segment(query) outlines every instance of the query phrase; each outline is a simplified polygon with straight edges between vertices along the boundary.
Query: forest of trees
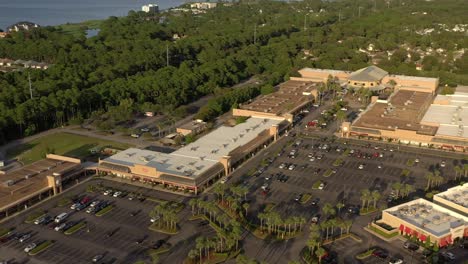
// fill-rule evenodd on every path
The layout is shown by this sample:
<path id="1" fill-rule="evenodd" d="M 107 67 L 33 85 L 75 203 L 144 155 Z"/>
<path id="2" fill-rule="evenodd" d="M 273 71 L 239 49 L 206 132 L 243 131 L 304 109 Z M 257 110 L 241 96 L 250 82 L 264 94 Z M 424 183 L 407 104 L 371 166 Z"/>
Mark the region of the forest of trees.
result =
<path id="1" fill-rule="evenodd" d="M 461 34 L 450 32 L 439 33 L 441 36 L 419 36 L 412 31 L 429 27 L 435 23 L 460 24 L 468 11 L 462 0 L 431 2 L 412 0 L 399 7 L 395 0 L 390 6 L 382 0 L 376 0 L 378 10 L 374 10 L 374 1 L 352 0 L 329 2 L 307 0 L 289 3 L 272 1 L 240 2 L 228 7 L 221 6 L 200 15 L 170 12 L 160 14 L 165 20 L 151 19 L 145 14 L 131 11 L 127 17 L 111 17 L 103 21 L 98 36 L 90 38 L 68 35 L 53 27 L 38 28 L 28 32 L 19 32 L 0 40 L 0 58 L 6 58 L 43 61 L 54 64 L 49 70 L 27 70 L 0 74 L 0 143 L 89 117 L 93 114 L 107 112 L 112 116 L 126 119 L 135 111 L 169 112 L 206 94 L 224 94 L 229 87 L 256 74 L 265 84 L 274 85 L 295 74 L 302 66 L 354 70 L 370 65 L 370 57 L 356 50 L 373 42 L 379 49 L 398 49 L 404 43 L 418 47 L 444 48 L 449 52 L 468 47 L 468 39 Z M 399 56 L 393 56 L 391 60 L 383 59 L 379 66 L 392 73 L 441 77 L 442 83 L 468 83 L 468 54 L 455 61 L 429 56 L 422 72 L 415 72 L 412 61 L 406 61 Z M 210 103 L 217 112 L 207 106 L 200 115 L 211 118 L 235 104 L 260 93 L 261 87 L 252 88 L 220 97 Z M 418 19 L 410 13 L 427 10 L 428 15 Z M 30 98 L 28 76 L 32 79 L 33 98 Z M 313 59 L 304 58 L 303 50 L 309 50 Z M 169 52 L 169 65 L 166 65 L 166 48 Z M 173 41 L 174 33 L 182 37 Z"/>

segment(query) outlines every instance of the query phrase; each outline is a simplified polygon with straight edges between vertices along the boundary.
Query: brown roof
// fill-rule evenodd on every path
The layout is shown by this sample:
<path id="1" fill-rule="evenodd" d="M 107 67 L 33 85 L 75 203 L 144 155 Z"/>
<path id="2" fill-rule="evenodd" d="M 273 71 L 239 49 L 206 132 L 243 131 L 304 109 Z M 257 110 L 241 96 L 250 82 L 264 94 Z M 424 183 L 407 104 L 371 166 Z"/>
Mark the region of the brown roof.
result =
<path id="1" fill-rule="evenodd" d="M 241 109 L 249 110 L 258 112 L 274 114 L 279 116 L 289 112 L 295 108 L 295 107 L 311 100 L 310 96 L 307 96 L 302 93 L 309 93 L 313 90 L 316 89 L 319 84 L 318 82 L 309 82 L 293 80 L 289 80 L 279 85 L 279 89 L 275 92 L 270 94 L 257 97 L 254 101 L 248 104 L 240 106 Z"/>
<path id="2" fill-rule="evenodd" d="M 10 173 L 0 175 L 0 210 L 8 206 L 13 203 L 19 202 L 23 199 L 29 198 L 28 196 L 37 194 L 50 188 L 48 185 L 47 176 L 52 175 L 56 173 L 61 175 L 82 165 L 79 164 L 51 159 L 44 159 L 23 167 Z M 9 181 L 15 182 L 10 186 L 6 183 Z"/>
<path id="3" fill-rule="evenodd" d="M 390 130 L 401 129 L 417 131 L 420 134 L 434 135 L 437 130 L 437 127 L 420 125 L 420 122 L 431 102 L 433 97 L 431 93 L 420 92 L 404 90 L 399 90 L 390 97 L 388 103 L 378 102 L 375 103 L 354 122 L 353 126 L 367 128 L 383 130 Z"/>

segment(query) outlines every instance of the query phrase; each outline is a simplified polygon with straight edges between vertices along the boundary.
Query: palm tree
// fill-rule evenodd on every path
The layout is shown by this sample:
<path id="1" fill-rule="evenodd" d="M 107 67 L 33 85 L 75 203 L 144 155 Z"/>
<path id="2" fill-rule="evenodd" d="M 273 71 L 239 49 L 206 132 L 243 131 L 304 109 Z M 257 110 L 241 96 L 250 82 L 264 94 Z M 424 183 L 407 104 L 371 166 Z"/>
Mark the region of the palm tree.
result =
<path id="1" fill-rule="evenodd" d="M 305 222 L 306 224 L 306 219 L 304 217 L 300 216 L 298 219 L 299 227 L 299 231 L 302 231 L 302 226 Z"/>
<path id="2" fill-rule="evenodd" d="M 413 186 L 409 184 L 405 184 L 403 189 L 404 191 L 405 196 L 408 196 L 413 190 L 414 192 L 414 188 Z"/>
<path id="3" fill-rule="evenodd" d="M 259 213 L 257 216 L 260 221 L 260 229 L 263 230 L 263 223 L 266 218 L 266 213 L 265 213 L 261 212 L 263 213 Z"/>
<path id="4" fill-rule="evenodd" d="M 328 240 L 329 233 L 329 229 L 330 225 L 329 221 L 323 221 L 320 225 L 321 229 L 326 231 L 326 240 Z"/>
<path id="5" fill-rule="evenodd" d="M 361 200 L 363 203 L 362 207 L 363 209 L 366 203 L 368 208 L 368 204 L 371 196 L 371 191 L 370 193 L 369 189 L 363 189 L 361 192 Z"/>
<path id="6" fill-rule="evenodd" d="M 400 192 L 402 189 L 402 184 L 399 182 L 395 182 L 392 186 L 392 188 L 398 193 L 396 194 L 398 199 L 400 196 Z"/>
<path id="7" fill-rule="evenodd" d="M 189 204 L 192 208 L 192 215 L 196 214 L 195 213 L 195 207 L 197 207 L 199 200 L 200 199 L 194 198 L 190 200 L 189 203 Z"/>
<path id="8" fill-rule="evenodd" d="M 468 163 L 466 165 L 465 163 L 463 167 L 464 177 L 467 177 L 468 171 Z"/>
<path id="9" fill-rule="evenodd" d="M 225 184 L 218 183 L 214 186 L 213 191 L 217 196 L 217 199 L 220 199 L 221 197 L 221 202 L 224 203 L 224 196 L 227 188 Z"/>
<path id="10" fill-rule="evenodd" d="M 455 175 L 455 176 L 454 180 L 456 181 L 458 177 L 458 176 L 462 176 L 462 171 L 463 171 L 461 167 L 457 165 L 457 166 L 454 167 Z"/>
<path id="11" fill-rule="evenodd" d="M 331 216 L 335 214 L 336 213 L 334 207 L 329 203 L 327 203 L 323 206 L 322 211 L 326 216 Z"/>
<path id="12" fill-rule="evenodd" d="M 441 172 L 438 170 L 437 169 L 434 173 L 434 180 L 436 184 L 437 187 L 441 185 L 440 184 L 443 182 L 444 178 L 441 176 Z"/>
<path id="13" fill-rule="evenodd" d="M 245 203 L 241 206 L 244 208 L 245 212 L 245 216 L 247 216 L 248 210 L 250 206 L 249 203 Z"/>
<path id="14" fill-rule="evenodd" d="M 319 105 L 323 104 L 322 103 L 322 95 L 323 93 L 326 89 L 325 85 L 322 81 L 317 88 L 319 100 Z"/>
<path id="15" fill-rule="evenodd" d="M 346 231 L 348 234 L 352 225 L 352 220 L 345 220 L 344 223 L 345 226 L 347 231 Z"/>
<path id="16" fill-rule="evenodd" d="M 434 179 L 434 174 L 432 172 L 428 172 L 427 174 L 426 172 L 425 178 L 427 179 L 427 183 L 426 190 L 428 190 L 432 188 L 432 184 Z"/>
<path id="17" fill-rule="evenodd" d="M 189 251 L 188 256 L 191 260 L 194 260 L 198 255 L 198 253 L 196 249 L 193 249 Z"/>
<path id="18" fill-rule="evenodd" d="M 344 121 L 346 117 L 346 113 L 342 110 L 338 110 L 340 111 L 337 111 L 336 116 L 337 119 L 340 123 Z"/>
<path id="19" fill-rule="evenodd" d="M 373 205 L 375 209 L 377 209 L 376 204 L 379 199 L 380 201 L 381 195 L 378 191 L 373 191 L 371 195 L 373 201 Z"/>
<path id="20" fill-rule="evenodd" d="M 320 264 L 321 262 L 321 260 L 323 256 L 326 252 L 324 248 L 320 247 L 315 251 L 315 254 L 317 257 L 319 261 Z"/>
<path id="21" fill-rule="evenodd" d="M 341 210 L 345 205 L 345 204 L 341 202 L 338 202 L 336 206 L 336 208 L 338 209 L 338 213 L 339 215 Z"/>
<path id="22" fill-rule="evenodd" d="M 200 263 L 202 263 L 202 256 L 203 252 L 202 254 L 204 248 L 206 244 L 206 240 L 205 237 L 201 236 L 196 239 L 196 249 L 200 250 L 199 251 Z"/>

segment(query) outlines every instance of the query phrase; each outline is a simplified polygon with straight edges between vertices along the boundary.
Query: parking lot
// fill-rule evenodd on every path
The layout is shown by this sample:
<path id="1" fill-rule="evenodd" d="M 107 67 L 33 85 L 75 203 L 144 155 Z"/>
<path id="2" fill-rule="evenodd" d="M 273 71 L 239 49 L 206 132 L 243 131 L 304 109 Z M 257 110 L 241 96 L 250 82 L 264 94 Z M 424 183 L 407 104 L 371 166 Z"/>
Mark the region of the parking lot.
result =
<path id="1" fill-rule="evenodd" d="M 320 204 L 327 202 L 334 204 L 341 201 L 348 205 L 357 206 L 361 204 L 360 193 L 363 189 L 377 190 L 382 196 L 381 203 L 386 204 L 386 197 L 392 192 L 392 184 L 396 182 L 405 182 L 412 185 L 416 189 L 424 189 L 427 183 L 424 175 L 432 168 L 438 168 L 443 176 L 452 175 L 455 160 L 425 155 L 418 155 L 406 152 L 399 152 L 396 148 L 356 146 L 346 144 L 324 142 L 318 139 L 292 139 L 280 152 L 272 153 L 264 159 L 268 165 L 261 165 L 255 168 L 254 177 L 243 177 L 243 184 L 250 186 L 251 197 L 257 204 L 270 203 L 276 204 L 276 208 L 287 214 L 298 211 L 302 208 L 309 206 L 314 197 L 321 199 Z M 312 194 L 312 199 L 303 205 L 293 202 L 298 194 L 307 194 Z M 412 167 L 406 163 L 411 159 L 419 159 Z M 315 188 L 318 181 L 324 184 L 323 189 Z M 410 170 L 409 176 L 402 176 L 404 169 Z M 342 162 L 338 167 L 335 163 L 339 158 Z M 440 166 L 443 160 L 445 164 L 445 168 Z"/>
<path id="2" fill-rule="evenodd" d="M 97 216 L 92 213 L 87 213 L 85 209 L 79 211 L 71 210 L 69 205 L 62 207 L 57 207 L 57 203 L 64 197 L 56 197 L 27 213 L 12 219 L 1 226 L 5 228 L 14 228 L 14 233 L 28 233 L 32 234 L 31 238 L 21 243 L 16 239 L 11 239 L 1 244 L 0 255 L 4 259 L 13 260 L 18 263 L 90 263 L 94 256 L 100 255 L 104 256 L 98 263 L 130 263 L 147 258 L 147 252 L 159 240 L 164 240 L 167 246 L 174 245 L 180 242 L 181 238 L 190 234 L 195 234 L 194 229 L 198 229 L 202 233 L 208 233 L 215 232 L 208 226 L 201 226 L 194 222 L 187 221 L 179 234 L 172 236 L 147 230 L 151 223 L 149 213 L 157 203 L 149 199 L 128 199 L 129 195 L 125 197 L 114 197 L 110 195 L 103 195 L 102 192 L 90 193 L 85 192 L 87 186 L 91 183 L 95 185 L 97 181 L 93 181 L 82 185 L 66 193 L 66 197 L 76 195 L 89 197 L 91 201 L 107 201 L 113 206 L 113 210 L 102 216 Z M 40 210 L 45 210 L 47 214 L 53 217 L 65 212 L 70 214 L 63 222 L 68 223 L 86 222 L 86 227 L 70 235 L 65 235 L 62 230 L 57 232 L 54 228 L 58 225 L 52 221 L 46 224 L 24 223 L 28 214 Z M 155 197 L 169 201 L 182 201 L 183 197 L 108 181 L 103 181 L 105 186 L 128 192 L 141 193 L 142 197 Z M 51 247 L 34 257 L 29 256 L 22 250 L 30 243 L 38 243 L 45 240 L 51 240 L 55 241 Z M 179 215 L 184 220 L 190 211 L 184 209 Z"/>

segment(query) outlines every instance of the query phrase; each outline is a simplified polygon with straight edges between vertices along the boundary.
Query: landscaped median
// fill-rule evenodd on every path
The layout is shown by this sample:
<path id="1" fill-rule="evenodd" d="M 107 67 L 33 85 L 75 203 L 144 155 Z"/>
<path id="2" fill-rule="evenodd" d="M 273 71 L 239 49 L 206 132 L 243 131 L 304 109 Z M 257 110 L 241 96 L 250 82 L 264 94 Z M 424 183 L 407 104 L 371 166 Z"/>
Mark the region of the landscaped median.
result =
<path id="1" fill-rule="evenodd" d="M 32 223 L 37 219 L 45 215 L 45 211 L 44 211 L 40 210 L 42 211 L 37 211 L 32 213 L 28 215 L 25 221 L 25 223 L 30 224 Z"/>
<path id="2" fill-rule="evenodd" d="M 85 221 L 81 221 L 83 222 L 80 222 L 76 224 L 70 228 L 65 231 L 64 234 L 66 235 L 70 235 L 76 232 L 85 227 L 86 227 L 87 223 Z"/>
<path id="3" fill-rule="evenodd" d="M 357 255 L 356 256 L 357 259 L 361 260 L 366 258 L 370 256 L 371 256 L 374 251 L 374 249 L 370 249 L 366 251 Z"/>
<path id="4" fill-rule="evenodd" d="M 323 182 L 319 180 L 317 181 L 313 184 L 312 189 L 319 189 L 319 188 L 322 183 Z"/>
<path id="5" fill-rule="evenodd" d="M 325 177 L 329 177 L 333 174 L 333 170 L 331 169 L 327 169 L 327 171 L 322 175 Z"/>
<path id="6" fill-rule="evenodd" d="M 30 256 L 33 256 L 38 254 L 44 251 L 48 248 L 53 245 L 54 241 L 50 240 L 48 240 L 40 244 L 32 250 L 29 253 Z"/>
<path id="7" fill-rule="evenodd" d="M 397 232 L 390 233 L 386 233 L 379 229 L 374 226 L 368 226 L 367 228 L 371 231 L 387 239 L 390 239 L 399 235 L 399 233 Z"/>
<path id="8" fill-rule="evenodd" d="M 5 236 L 10 233 L 13 229 L 10 229 L 0 228 L 0 237 L 1 239 L 4 235 Z"/>
<path id="9" fill-rule="evenodd" d="M 312 197 L 312 195 L 307 193 L 303 195 L 300 200 L 300 203 L 303 204 L 307 203 Z"/>
<path id="10" fill-rule="evenodd" d="M 372 206 L 365 208 L 361 208 L 360 212 L 359 212 L 361 216 L 366 215 L 373 213 L 377 211 L 377 208 L 376 208 Z"/>
<path id="11" fill-rule="evenodd" d="M 339 158 L 340 159 L 336 159 L 333 163 L 332 165 L 336 167 L 342 166 L 344 162 L 343 161 L 343 160 Z"/>
<path id="12" fill-rule="evenodd" d="M 149 226 L 149 229 L 153 231 L 162 233 L 172 235 L 174 235 L 178 233 L 178 229 L 171 229 L 164 227 L 160 226 L 160 225 L 157 221 Z"/>
<path id="13" fill-rule="evenodd" d="M 95 216 L 102 216 L 108 213 L 114 209 L 114 206 L 113 205 L 109 205 L 103 208 L 95 214 L 97 215 Z"/>

